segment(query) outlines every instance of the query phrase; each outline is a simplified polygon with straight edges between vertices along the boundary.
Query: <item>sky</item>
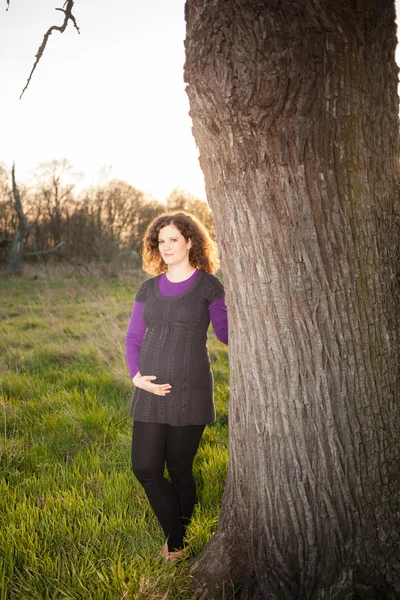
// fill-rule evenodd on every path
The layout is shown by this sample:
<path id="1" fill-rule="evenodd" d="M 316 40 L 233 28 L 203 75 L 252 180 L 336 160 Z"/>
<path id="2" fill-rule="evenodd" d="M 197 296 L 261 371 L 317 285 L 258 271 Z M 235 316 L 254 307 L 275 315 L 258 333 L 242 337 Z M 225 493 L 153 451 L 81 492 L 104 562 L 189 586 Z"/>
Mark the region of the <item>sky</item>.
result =
<path id="1" fill-rule="evenodd" d="M 74 12 L 81 35 L 70 24 L 64 33 L 53 32 L 28 89 L 23 97 L 19 99 L 45 31 L 53 24 L 60 25 L 64 16 L 54 8 L 63 6 L 64 0 L 11 0 L 8 12 L 6 0 L 0 0 L 0 160 L 8 168 L 15 160 L 17 179 L 28 182 L 36 166 L 42 162 L 67 158 L 77 171 L 84 174 L 83 183 L 89 185 L 118 177 L 159 200 L 164 200 L 174 188 L 180 187 L 205 200 L 204 180 L 198 161 L 198 152 L 192 135 L 188 101 L 183 80 L 185 23 L 184 18 L 184 0 L 75 0 Z"/>
<path id="2" fill-rule="evenodd" d="M 161 201 L 177 186 L 205 200 L 204 180 L 198 161 L 198 154 L 192 134 L 188 103 L 183 78 L 185 24 L 184 19 L 184 0 L 75 0 L 74 13 L 81 31 L 80 36 L 70 23 L 64 33 L 53 32 L 28 89 L 23 97 L 19 99 L 45 31 L 52 25 L 62 23 L 64 15 L 54 9 L 63 5 L 64 0 L 11 0 L 8 12 L 6 0 L 0 0 L 0 162 L 9 168 L 15 160 L 17 180 L 29 183 L 37 164 L 57 159 L 69 159 L 76 171 L 83 174 L 80 185 L 94 185 L 115 178 L 121 179 Z"/>

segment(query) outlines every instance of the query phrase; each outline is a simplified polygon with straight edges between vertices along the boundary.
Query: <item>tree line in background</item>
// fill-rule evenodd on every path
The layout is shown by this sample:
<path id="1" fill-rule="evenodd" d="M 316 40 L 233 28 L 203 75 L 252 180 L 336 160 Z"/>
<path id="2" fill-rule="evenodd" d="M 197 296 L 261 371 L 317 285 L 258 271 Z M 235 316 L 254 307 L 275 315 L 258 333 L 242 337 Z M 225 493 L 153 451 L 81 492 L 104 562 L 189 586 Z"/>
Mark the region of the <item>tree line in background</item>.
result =
<path id="1" fill-rule="evenodd" d="M 77 191 L 77 176 L 68 160 L 63 159 L 40 164 L 34 174 L 34 183 L 30 186 L 18 183 L 13 166 L 12 173 L 0 164 L 0 261 L 10 273 L 21 273 L 23 259 L 34 257 L 44 265 L 48 262 L 49 256 L 75 264 L 108 263 L 125 258 L 140 266 L 140 251 L 143 234 L 148 224 L 156 215 L 166 211 L 185 210 L 197 216 L 215 236 L 212 214 L 207 203 L 179 188 L 172 191 L 165 203 L 161 203 L 124 181 L 116 180 L 98 184 L 82 191 Z"/>

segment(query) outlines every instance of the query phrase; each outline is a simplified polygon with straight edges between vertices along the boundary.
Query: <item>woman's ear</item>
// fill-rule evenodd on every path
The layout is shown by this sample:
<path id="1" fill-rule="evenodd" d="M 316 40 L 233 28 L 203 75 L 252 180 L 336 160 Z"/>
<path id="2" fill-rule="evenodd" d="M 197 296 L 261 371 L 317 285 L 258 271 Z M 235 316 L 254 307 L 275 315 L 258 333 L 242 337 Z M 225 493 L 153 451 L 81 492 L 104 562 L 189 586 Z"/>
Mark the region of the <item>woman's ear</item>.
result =
<path id="1" fill-rule="evenodd" d="M 188 240 L 188 249 L 190 250 L 192 247 L 192 242 L 190 238 Z"/>

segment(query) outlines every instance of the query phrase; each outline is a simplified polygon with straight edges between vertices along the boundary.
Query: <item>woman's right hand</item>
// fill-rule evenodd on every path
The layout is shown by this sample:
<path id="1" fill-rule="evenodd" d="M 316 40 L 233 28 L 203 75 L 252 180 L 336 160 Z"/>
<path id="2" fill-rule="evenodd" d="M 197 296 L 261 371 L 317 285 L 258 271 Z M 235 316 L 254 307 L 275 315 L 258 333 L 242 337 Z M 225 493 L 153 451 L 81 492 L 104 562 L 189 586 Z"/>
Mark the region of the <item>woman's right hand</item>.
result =
<path id="1" fill-rule="evenodd" d="M 156 395 L 163 396 L 170 393 L 171 385 L 167 383 L 165 384 L 156 384 L 152 382 L 158 377 L 154 376 L 141 376 L 139 371 L 133 378 L 132 380 L 135 386 L 148 392 L 152 393 Z"/>

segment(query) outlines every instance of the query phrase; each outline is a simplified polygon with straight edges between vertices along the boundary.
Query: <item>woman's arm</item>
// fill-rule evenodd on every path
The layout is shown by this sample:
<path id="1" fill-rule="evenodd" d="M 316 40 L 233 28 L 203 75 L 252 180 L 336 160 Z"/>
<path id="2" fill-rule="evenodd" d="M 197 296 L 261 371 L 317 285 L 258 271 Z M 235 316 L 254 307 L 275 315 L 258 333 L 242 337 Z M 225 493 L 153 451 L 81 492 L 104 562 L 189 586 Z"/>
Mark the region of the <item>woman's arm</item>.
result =
<path id="1" fill-rule="evenodd" d="M 133 379 L 139 371 L 139 358 L 140 350 L 146 330 L 146 326 L 144 322 L 142 314 L 143 310 L 143 303 L 135 301 L 132 312 L 126 335 L 126 360 L 131 378 Z"/>
<path id="2" fill-rule="evenodd" d="M 140 351 L 146 330 L 146 326 L 143 319 L 143 304 L 139 302 L 135 301 L 126 336 L 126 359 L 129 371 L 133 382 L 135 386 L 159 396 L 164 396 L 170 392 L 171 384 L 158 384 L 152 383 L 157 377 L 153 375 L 146 375 L 142 376 L 139 369 L 139 359 Z"/>
<path id="3" fill-rule="evenodd" d="M 218 339 L 225 344 L 228 344 L 228 319 L 227 310 L 225 302 L 225 296 L 221 296 L 212 302 L 209 307 L 210 317 L 211 322 L 215 333 Z"/>

